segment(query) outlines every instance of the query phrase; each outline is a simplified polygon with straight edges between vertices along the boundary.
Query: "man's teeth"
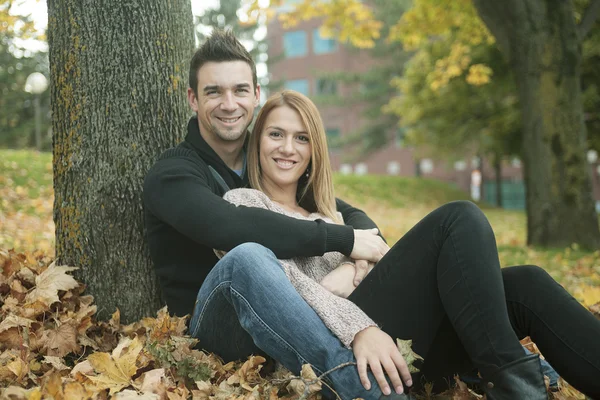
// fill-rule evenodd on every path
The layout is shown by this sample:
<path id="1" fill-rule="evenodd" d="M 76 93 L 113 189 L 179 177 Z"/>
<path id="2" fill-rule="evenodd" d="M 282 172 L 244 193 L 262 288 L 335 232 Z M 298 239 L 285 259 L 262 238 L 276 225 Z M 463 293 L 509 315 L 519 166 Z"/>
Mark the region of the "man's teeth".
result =
<path id="1" fill-rule="evenodd" d="M 235 117 L 237 118 L 220 118 L 220 120 L 226 123 L 232 123 L 237 121 L 240 117 Z"/>

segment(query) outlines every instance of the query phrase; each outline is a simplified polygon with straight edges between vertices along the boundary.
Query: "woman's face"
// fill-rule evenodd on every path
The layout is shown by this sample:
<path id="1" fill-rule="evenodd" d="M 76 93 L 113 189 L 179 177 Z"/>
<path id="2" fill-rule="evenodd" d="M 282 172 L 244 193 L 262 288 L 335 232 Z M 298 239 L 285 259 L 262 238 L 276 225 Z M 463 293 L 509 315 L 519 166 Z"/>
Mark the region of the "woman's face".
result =
<path id="1" fill-rule="evenodd" d="M 311 158 L 311 145 L 308 133 L 298 112 L 288 106 L 284 105 L 271 110 L 266 119 L 259 143 L 260 157 L 260 164 L 262 171 L 263 186 L 268 190 L 275 187 L 285 188 L 291 185 L 297 188 L 297 184 L 300 178 L 306 171 Z"/>

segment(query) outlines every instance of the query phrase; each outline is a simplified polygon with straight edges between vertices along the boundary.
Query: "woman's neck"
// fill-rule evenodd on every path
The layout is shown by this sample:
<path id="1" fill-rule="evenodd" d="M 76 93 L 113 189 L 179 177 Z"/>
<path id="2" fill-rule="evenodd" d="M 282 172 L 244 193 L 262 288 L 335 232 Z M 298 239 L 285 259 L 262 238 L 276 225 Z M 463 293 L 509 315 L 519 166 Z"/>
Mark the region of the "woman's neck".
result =
<path id="1" fill-rule="evenodd" d="M 262 184 L 264 190 L 268 197 L 273 201 L 279 204 L 289 211 L 296 212 L 306 215 L 311 214 L 298 205 L 296 197 L 297 189 L 297 185 L 290 185 L 284 188 L 274 185 L 268 182 L 263 181 Z"/>

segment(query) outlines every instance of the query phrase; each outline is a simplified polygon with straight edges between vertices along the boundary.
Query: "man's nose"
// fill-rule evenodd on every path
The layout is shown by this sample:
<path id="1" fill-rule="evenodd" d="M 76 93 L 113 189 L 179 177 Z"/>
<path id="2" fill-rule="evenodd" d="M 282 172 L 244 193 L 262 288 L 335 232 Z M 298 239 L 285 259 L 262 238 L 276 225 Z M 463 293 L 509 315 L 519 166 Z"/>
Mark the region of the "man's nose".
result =
<path id="1" fill-rule="evenodd" d="M 223 99 L 221 104 L 221 108 L 225 110 L 232 111 L 236 109 L 237 108 L 237 104 L 233 95 L 230 91 L 224 92 Z"/>

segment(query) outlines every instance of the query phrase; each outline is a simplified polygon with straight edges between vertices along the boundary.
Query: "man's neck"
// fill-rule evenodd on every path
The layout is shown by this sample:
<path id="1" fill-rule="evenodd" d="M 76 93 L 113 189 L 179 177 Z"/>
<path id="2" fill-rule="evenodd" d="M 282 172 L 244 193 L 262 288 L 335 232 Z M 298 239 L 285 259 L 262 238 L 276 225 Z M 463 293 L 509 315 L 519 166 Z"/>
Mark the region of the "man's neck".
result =
<path id="1" fill-rule="evenodd" d="M 243 169 L 244 156 L 243 155 L 243 147 L 246 135 L 244 135 L 238 140 L 229 142 L 223 141 L 218 141 L 209 135 L 203 133 L 202 127 L 200 125 L 200 133 L 206 142 L 215 152 L 224 163 L 232 170 L 239 170 Z"/>

